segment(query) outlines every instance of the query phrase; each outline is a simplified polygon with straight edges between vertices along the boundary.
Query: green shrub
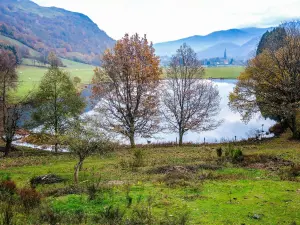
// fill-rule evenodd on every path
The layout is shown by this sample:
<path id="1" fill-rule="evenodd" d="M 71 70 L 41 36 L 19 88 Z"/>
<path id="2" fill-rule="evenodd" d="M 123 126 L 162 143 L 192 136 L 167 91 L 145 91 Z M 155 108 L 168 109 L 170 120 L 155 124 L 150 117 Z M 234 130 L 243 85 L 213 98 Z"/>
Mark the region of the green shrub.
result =
<path id="1" fill-rule="evenodd" d="M 231 144 L 230 143 L 225 151 L 225 157 L 231 161 L 231 162 L 235 163 L 242 162 L 244 159 L 243 153 L 241 149 L 239 148 L 233 148 L 235 147 Z"/>
<path id="2" fill-rule="evenodd" d="M 126 224 L 135 225 L 146 225 L 144 224 L 151 225 L 156 224 L 155 221 L 155 219 L 152 213 L 151 207 L 143 206 L 139 206 L 135 208 L 134 208 L 129 219 L 126 220 Z"/>
<path id="3" fill-rule="evenodd" d="M 0 224 L 3 225 L 12 225 L 17 224 L 14 221 L 14 213 L 10 204 L 6 204 L 4 205 L 5 206 L 1 205 L 0 218 Z"/>
<path id="4" fill-rule="evenodd" d="M 135 149 L 137 150 L 134 150 L 133 156 L 134 156 L 133 160 L 131 164 L 132 167 L 141 167 L 145 165 L 145 162 L 144 157 L 145 159 L 144 155 L 145 156 L 144 152 L 140 149 Z"/>
<path id="5" fill-rule="evenodd" d="M 95 184 L 93 183 L 87 186 L 88 200 L 90 200 L 90 201 L 95 199 L 96 197 L 97 192 L 98 190 L 98 186 Z"/>

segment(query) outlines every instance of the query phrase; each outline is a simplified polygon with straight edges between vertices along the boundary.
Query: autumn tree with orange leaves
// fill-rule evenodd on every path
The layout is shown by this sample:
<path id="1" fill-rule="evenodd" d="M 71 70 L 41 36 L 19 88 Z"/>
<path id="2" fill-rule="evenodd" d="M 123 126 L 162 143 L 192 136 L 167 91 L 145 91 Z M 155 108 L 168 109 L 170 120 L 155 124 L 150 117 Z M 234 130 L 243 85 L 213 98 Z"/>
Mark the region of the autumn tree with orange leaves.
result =
<path id="1" fill-rule="evenodd" d="M 231 109 L 240 113 L 245 121 L 249 121 L 255 113 L 260 112 L 264 114 L 271 115 L 276 118 L 280 122 L 289 128 L 293 134 L 293 137 L 299 139 L 300 137 L 299 121 L 300 109 L 300 25 L 300 21 L 293 21 L 281 25 L 280 28 L 284 29 L 286 36 L 282 35 L 281 39 L 273 39 L 281 44 L 274 42 L 267 45 L 280 46 L 277 48 L 266 48 L 254 58 L 250 60 L 244 72 L 239 76 L 237 85 L 229 97 L 229 105 Z"/>
<path id="2" fill-rule="evenodd" d="M 117 41 L 113 49 L 105 52 L 102 59 L 102 68 L 95 69 L 95 75 L 93 80 L 94 86 L 93 91 L 94 97 L 100 100 L 97 111 L 101 114 L 97 119 L 100 123 L 101 127 L 108 131 L 119 134 L 129 139 L 131 147 L 135 148 L 135 139 L 137 136 L 142 137 L 148 137 L 157 132 L 159 128 L 159 112 L 158 108 L 159 104 L 159 80 L 162 72 L 159 65 L 160 61 L 156 54 L 151 42 L 150 44 L 145 36 L 142 38 L 137 34 L 130 36 L 127 33 L 121 40 Z"/>

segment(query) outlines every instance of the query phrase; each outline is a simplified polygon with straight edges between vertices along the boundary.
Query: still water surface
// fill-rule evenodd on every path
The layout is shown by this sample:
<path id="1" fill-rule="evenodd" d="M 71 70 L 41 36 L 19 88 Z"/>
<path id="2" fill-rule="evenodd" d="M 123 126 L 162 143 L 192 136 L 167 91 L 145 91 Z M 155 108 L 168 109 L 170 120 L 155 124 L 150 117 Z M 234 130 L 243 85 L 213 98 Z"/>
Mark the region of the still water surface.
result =
<path id="1" fill-rule="evenodd" d="M 184 142 L 203 143 L 205 137 L 205 141 L 211 143 L 215 142 L 219 142 L 225 139 L 228 140 L 234 140 L 236 135 L 237 140 L 245 139 L 249 137 L 249 133 L 253 133 L 254 130 L 262 130 L 262 124 L 264 124 L 263 131 L 268 131 L 269 127 L 271 127 L 275 122 L 269 119 L 264 119 L 260 114 L 256 115 L 253 119 L 246 124 L 241 121 L 241 116 L 237 113 L 232 112 L 228 106 L 228 98 L 229 94 L 233 89 L 237 81 L 235 80 L 214 80 L 213 83 L 217 85 L 221 98 L 221 104 L 220 106 L 221 110 L 217 119 L 224 120 L 221 126 L 216 129 L 212 131 L 205 132 L 199 133 L 191 132 L 187 132 L 184 138 Z M 168 131 L 157 133 L 153 138 L 149 139 L 137 138 L 136 143 L 139 144 L 146 144 L 148 140 L 152 143 L 167 142 L 175 142 L 178 134 Z M 93 104 L 89 103 L 86 109 L 86 113 L 90 114 L 94 114 L 93 108 L 94 106 Z M 88 88 L 83 91 L 83 96 L 87 97 L 91 94 L 90 88 Z M 122 140 L 126 143 L 128 141 Z"/>

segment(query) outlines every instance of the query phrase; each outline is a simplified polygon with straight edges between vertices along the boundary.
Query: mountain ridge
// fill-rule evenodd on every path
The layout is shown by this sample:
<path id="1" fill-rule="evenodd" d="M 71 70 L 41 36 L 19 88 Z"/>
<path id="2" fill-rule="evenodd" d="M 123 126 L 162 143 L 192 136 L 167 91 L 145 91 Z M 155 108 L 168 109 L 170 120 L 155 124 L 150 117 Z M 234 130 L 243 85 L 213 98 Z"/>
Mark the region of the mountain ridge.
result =
<path id="1" fill-rule="evenodd" d="M 95 64 L 99 59 L 99 55 L 107 48 L 111 48 L 116 41 L 107 35 L 105 31 L 101 30 L 98 25 L 91 20 L 87 15 L 77 12 L 72 12 L 65 9 L 54 7 L 43 7 L 29 0 L 0 0 L 0 34 L 19 41 L 40 52 L 47 51 L 55 51 L 59 56 L 82 62 Z"/>
<path id="2" fill-rule="evenodd" d="M 260 38 L 266 31 L 272 29 L 271 27 L 267 28 L 245 27 L 247 28 L 239 28 L 241 29 L 236 28 L 225 30 L 216 31 L 208 34 L 209 35 L 195 35 L 188 37 L 168 42 L 163 42 L 154 44 L 154 48 L 156 49 L 156 53 L 161 56 L 169 56 L 175 53 L 178 48 L 184 43 L 186 43 L 192 47 L 196 52 L 200 53 L 217 46 L 221 44 L 229 43 L 237 45 L 241 47 L 243 46 L 245 51 L 245 45 L 251 40 Z M 212 54 L 208 54 L 204 55 L 202 54 L 204 58 L 208 58 L 213 56 L 215 57 L 219 57 L 219 55 L 214 55 L 213 51 Z M 246 54 L 238 55 L 239 58 L 245 58 Z M 250 47 L 254 47 L 249 45 L 249 52 L 251 51 Z M 226 46 L 224 49 L 219 49 L 224 52 Z"/>

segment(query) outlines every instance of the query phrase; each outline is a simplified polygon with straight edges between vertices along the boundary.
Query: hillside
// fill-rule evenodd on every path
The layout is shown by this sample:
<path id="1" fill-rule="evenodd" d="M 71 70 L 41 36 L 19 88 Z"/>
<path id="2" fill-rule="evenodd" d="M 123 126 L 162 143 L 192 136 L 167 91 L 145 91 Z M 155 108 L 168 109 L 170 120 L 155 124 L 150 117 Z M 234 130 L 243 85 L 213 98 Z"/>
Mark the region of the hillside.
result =
<path id="1" fill-rule="evenodd" d="M 88 17 L 80 13 L 71 12 L 66 10 L 54 7 L 42 7 L 28 0 L 0 0 L 0 34 L 7 37 L 14 39 L 40 52 L 54 50 L 59 56 L 79 61 L 90 63 L 95 63 L 99 58 L 97 55 L 102 53 L 106 48 L 112 47 L 115 41 L 111 38 L 102 30 Z"/>
<path id="2" fill-rule="evenodd" d="M 239 58 L 247 56 L 253 49 L 258 42 L 253 45 L 254 40 L 258 40 L 269 28 L 244 28 L 240 29 L 234 29 L 219 31 L 214 32 L 204 36 L 197 35 L 178 40 L 167 42 L 162 43 L 158 43 L 154 45 L 157 54 L 162 56 L 174 54 L 179 47 L 184 43 L 186 43 L 192 47 L 196 52 L 199 52 L 199 57 L 202 58 L 218 57 L 223 56 L 224 50 L 226 47 L 229 56 L 233 56 Z M 252 42 L 251 46 L 248 42 Z"/>

